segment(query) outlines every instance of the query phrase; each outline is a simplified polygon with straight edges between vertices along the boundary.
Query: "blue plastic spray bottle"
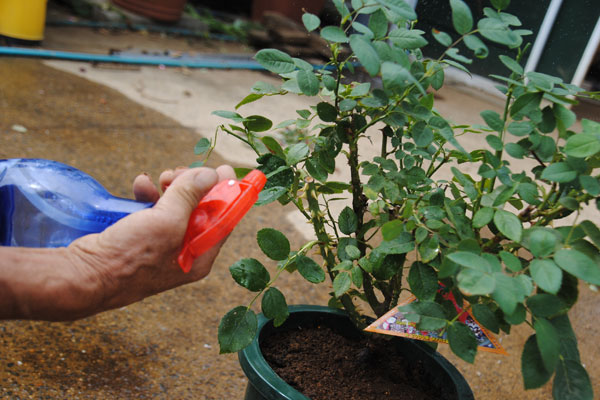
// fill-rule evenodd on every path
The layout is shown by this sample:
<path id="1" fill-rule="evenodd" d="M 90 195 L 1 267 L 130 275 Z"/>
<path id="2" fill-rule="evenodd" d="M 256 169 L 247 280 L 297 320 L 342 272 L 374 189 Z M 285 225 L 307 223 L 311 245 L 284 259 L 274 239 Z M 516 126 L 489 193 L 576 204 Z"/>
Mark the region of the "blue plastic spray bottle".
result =
<path id="1" fill-rule="evenodd" d="M 131 213 L 152 206 L 152 203 L 144 203 L 113 196 L 92 177 L 77 169 L 59 162 L 41 159 L 9 159 L 0 161 L 0 244 L 6 246 L 41 247 L 57 247 L 66 246 L 76 239 L 87 234 L 100 232 L 118 220 Z"/>
<path id="2" fill-rule="evenodd" d="M 59 162 L 41 159 L 9 159 L 0 161 L 0 246 L 42 247 L 58 247 L 67 246 L 76 239 L 87 234 L 99 233 L 120 219 L 132 213 L 152 206 L 152 203 L 145 203 L 113 196 L 92 177 L 77 169 Z M 260 171 L 254 169 L 241 182 L 233 179 L 219 182 L 200 201 L 190 217 L 178 261 L 183 271 L 187 272 L 191 269 L 193 260 L 212 247 L 230 233 L 257 200 L 268 178 Z"/>

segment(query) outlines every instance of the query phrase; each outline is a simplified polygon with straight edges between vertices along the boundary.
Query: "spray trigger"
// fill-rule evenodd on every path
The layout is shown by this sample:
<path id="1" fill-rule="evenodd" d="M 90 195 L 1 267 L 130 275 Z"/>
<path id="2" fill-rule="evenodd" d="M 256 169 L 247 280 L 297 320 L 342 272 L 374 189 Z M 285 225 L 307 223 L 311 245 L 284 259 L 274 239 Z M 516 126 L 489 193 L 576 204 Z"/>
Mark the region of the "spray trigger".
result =
<path id="1" fill-rule="evenodd" d="M 180 266 L 185 273 L 189 272 L 192 266 L 193 260 L 211 248 L 230 233 L 258 199 L 258 195 L 266 183 L 267 177 L 259 170 L 252 170 L 242 181 L 232 180 L 219 181 L 202 199 L 191 215 L 184 239 L 183 247 L 179 255 L 178 260 Z"/>

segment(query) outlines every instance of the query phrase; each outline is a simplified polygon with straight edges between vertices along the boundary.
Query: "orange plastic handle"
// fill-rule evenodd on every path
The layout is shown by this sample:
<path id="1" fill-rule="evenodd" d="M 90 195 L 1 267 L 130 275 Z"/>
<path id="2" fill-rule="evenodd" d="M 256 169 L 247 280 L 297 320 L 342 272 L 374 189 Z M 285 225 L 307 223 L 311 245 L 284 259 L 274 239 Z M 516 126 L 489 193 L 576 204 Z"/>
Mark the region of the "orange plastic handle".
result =
<path id="1" fill-rule="evenodd" d="M 260 170 L 253 170 L 241 181 L 232 180 L 222 181 L 213 187 L 207 195 L 202 198 L 196 209 L 192 212 L 184 239 L 183 247 L 179 255 L 178 260 L 180 266 L 185 273 L 189 272 L 192 266 L 193 260 L 214 246 L 231 232 L 258 199 L 259 194 L 266 182 L 266 177 Z"/>

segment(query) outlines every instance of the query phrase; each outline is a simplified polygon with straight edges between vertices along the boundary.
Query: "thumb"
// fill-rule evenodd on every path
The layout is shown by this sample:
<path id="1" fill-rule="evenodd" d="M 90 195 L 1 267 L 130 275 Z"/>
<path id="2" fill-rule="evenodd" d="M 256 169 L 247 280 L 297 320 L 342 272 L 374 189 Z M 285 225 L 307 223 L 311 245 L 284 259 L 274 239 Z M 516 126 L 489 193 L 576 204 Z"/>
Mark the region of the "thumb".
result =
<path id="1" fill-rule="evenodd" d="M 177 177 L 171 184 L 153 208 L 169 213 L 170 217 L 175 220 L 188 220 L 192 212 L 197 206 L 202 197 L 207 194 L 210 190 L 218 181 L 218 176 L 215 170 L 208 168 L 194 168 L 186 171 Z"/>

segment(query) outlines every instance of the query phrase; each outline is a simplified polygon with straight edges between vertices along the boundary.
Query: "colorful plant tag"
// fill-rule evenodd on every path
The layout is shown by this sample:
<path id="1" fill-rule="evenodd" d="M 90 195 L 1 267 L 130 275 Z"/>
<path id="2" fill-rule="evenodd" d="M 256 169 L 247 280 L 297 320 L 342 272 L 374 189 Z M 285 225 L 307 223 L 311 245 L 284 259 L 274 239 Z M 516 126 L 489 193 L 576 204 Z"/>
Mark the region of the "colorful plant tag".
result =
<path id="1" fill-rule="evenodd" d="M 402 307 L 419 300 L 415 296 L 411 296 L 410 298 L 398 305 L 367 327 L 365 331 L 397 336 L 406 337 L 412 339 L 442 343 L 448 343 L 447 335 L 446 331 L 441 329 L 433 331 L 420 330 L 416 328 L 416 323 L 410 321 L 406 316 L 406 312 L 401 310 Z M 459 315 L 457 320 L 467 325 L 473 332 L 477 340 L 481 350 L 504 355 L 509 355 L 500 344 L 495 336 L 476 321 L 469 308 L 465 309 L 457 304 L 452 293 L 444 290 L 440 286 L 440 291 L 445 299 L 452 301 Z"/>

